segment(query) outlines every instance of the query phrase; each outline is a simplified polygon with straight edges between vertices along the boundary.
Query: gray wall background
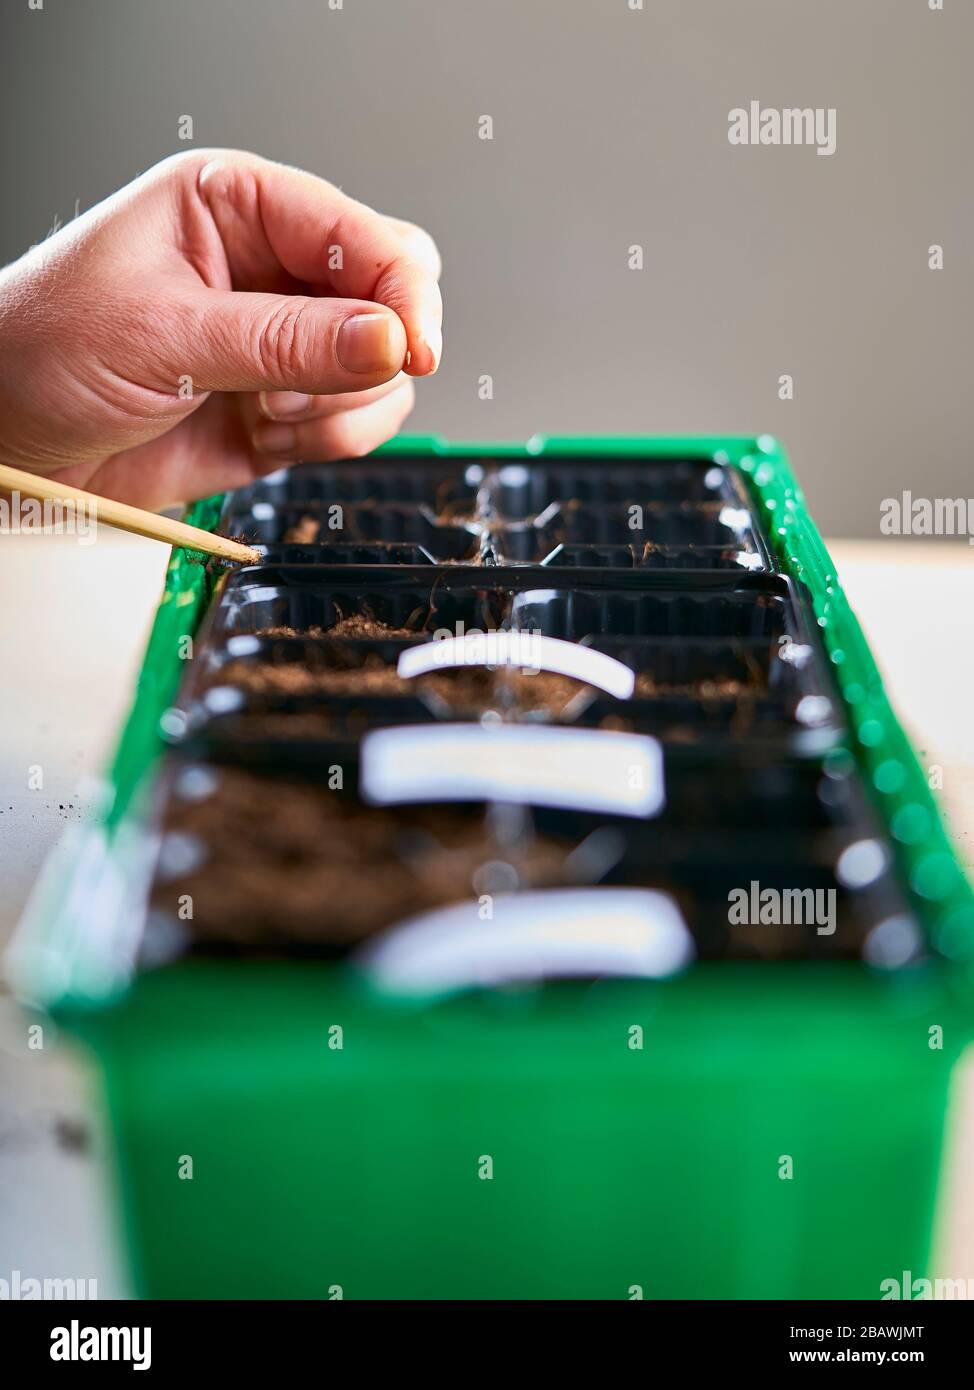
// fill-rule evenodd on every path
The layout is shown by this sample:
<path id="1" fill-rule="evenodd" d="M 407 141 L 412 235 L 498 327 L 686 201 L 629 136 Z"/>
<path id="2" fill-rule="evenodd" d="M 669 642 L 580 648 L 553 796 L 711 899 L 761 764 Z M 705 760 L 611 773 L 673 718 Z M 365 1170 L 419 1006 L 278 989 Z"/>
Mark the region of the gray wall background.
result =
<path id="1" fill-rule="evenodd" d="M 927 496 L 974 496 L 968 426 L 972 336 L 971 0 L 947 0 L 938 14 L 923 0 L 645 0 L 642 12 L 622 0 L 346 0 L 338 11 L 325 0 L 42 0 L 0 0 L 0 259 L 9 260 L 63 221 L 177 148 L 179 116 L 192 115 L 196 145 L 240 146 L 320 172 L 362 200 L 427 225 L 443 249 L 446 351 L 440 375 L 422 386 L 412 427 L 466 438 L 519 438 L 534 432 L 778 432 L 787 444 L 821 524 L 831 534 L 877 535 L 880 499 L 906 488 Z M 809 148 L 733 148 L 727 141 L 727 111 L 757 98 L 764 106 L 837 107 L 837 153 L 825 159 Z M 945 246 L 945 270 L 927 269 L 929 244 Z M 627 247 L 643 244 L 645 270 L 628 270 Z M 794 375 L 795 400 L 778 400 L 778 376 Z M 477 139 L 480 115 L 493 116 L 494 140 Z M 478 399 L 478 377 L 494 377 L 494 400 Z"/>

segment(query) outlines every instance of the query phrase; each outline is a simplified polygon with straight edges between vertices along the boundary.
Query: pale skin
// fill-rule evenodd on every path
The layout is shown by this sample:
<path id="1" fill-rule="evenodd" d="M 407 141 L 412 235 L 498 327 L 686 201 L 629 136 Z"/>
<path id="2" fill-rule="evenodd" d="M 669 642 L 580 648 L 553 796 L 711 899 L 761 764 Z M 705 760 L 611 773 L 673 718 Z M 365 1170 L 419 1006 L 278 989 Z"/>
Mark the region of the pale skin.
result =
<path id="1" fill-rule="evenodd" d="M 378 213 L 315 176 L 242 151 L 194 151 L 165 160 L 0 272 L 0 462 L 150 509 L 237 487 L 297 460 L 361 457 L 398 432 L 414 403 L 413 379 L 436 372 L 442 348 L 439 252 L 421 228 Z"/>

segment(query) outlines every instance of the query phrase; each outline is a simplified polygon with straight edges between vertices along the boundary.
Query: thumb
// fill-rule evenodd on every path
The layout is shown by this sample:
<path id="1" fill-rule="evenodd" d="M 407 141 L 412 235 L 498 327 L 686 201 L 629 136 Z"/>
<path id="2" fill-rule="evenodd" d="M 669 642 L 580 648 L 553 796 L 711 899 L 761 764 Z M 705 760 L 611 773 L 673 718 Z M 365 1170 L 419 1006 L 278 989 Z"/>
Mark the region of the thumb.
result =
<path id="1" fill-rule="evenodd" d="M 217 290 L 205 290 L 167 305 L 166 354 L 177 375 L 189 374 L 197 391 L 239 391 L 283 390 L 312 394 L 332 394 L 367 390 L 393 378 L 403 368 L 407 344 L 405 328 L 395 312 L 375 302 Z"/>

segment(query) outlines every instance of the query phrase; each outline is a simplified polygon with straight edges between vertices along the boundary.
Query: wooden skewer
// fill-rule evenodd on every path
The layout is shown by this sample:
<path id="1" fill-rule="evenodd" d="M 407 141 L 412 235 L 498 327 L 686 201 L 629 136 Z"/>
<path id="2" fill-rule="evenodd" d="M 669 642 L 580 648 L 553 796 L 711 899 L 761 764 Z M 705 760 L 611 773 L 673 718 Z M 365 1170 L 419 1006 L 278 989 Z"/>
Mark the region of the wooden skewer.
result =
<path id="1" fill-rule="evenodd" d="M 244 544 L 151 512 L 60 483 L 55 476 L 39 476 L 0 463 L 0 489 L 41 501 L 81 504 L 95 523 L 103 523 L 122 530 L 172 545 L 246 565 L 261 563 L 263 557 L 260 552 Z"/>

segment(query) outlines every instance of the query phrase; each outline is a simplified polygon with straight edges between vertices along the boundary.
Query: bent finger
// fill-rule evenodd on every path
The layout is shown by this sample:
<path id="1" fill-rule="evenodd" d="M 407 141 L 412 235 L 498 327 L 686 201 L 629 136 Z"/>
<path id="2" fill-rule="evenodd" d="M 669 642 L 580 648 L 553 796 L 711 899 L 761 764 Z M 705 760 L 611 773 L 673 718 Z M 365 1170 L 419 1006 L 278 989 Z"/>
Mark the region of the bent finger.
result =
<path id="1" fill-rule="evenodd" d="M 270 420 L 285 420 L 289 422 L 326 416 L 368 405 L 398 390 L 407 378 L 401 373 L 381 385 L 358 392 L 313 395 L 295 392 L 262 392 L 257 396 L 255 415 Z"/>
<path id="2" fill-rule="evenodd" d="M 442 259 L 435 240 L 426 230 L 417 224 L 385 214 L 385 219 L 393 228 L 403 241 L 408 254 L 421 265 L 423 265 L 438 281 L 442 273 Z"/>
<path id="3" fill-rule="evenodd" d="M 255 450 L 261 455 L 292 461 L 303 459 L 321 461 L 362 457 L 395 435 L 414 406 L 415 391 L 411 381 L 407 380 L 388 396 L 358 408 L 295 423 L 259 422 L 251 437 Z"/>

